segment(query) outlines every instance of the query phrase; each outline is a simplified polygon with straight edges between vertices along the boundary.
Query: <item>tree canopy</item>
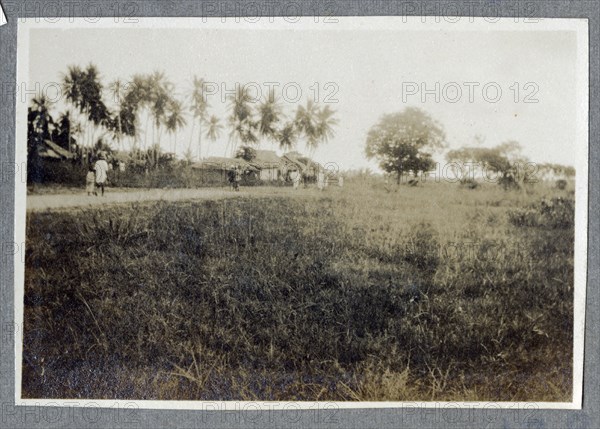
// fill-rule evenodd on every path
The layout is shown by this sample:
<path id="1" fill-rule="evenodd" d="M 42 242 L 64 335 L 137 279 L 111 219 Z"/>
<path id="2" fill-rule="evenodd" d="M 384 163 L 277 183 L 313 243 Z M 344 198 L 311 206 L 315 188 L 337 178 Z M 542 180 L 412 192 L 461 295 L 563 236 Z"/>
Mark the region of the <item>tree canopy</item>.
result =
<path id="1" fill-rule="evenodd" d="M 574 167 L 553 163 L 544 163 L 540 164 L 536 164 L 540 173 L 545 174 L 549 173 L 559 177 L 572 178 L 576 175 L 576 171 Z"/>
<path id="2" fill-rule="evenodd" d="M 120 151 L 127 148 L 131 154 L 155 153 L 164 149 L 161 138 L 166 131 L 174 154 L 178 151 L 178 131 L 190 124 L 189 143 L 185 158 L 194 155 L 199 159 L 210 150 L 202 150 L 203 139 L 207 138 L 208 146 L 204 149 L 210 149 L 210 143 L 218 140 L 225 129 L 229 131 L 229 142 L 225 148 L 226 153 L 235 154 L 238 145 L 260 148 L 265 142 L 285 150 L 294 150 L 300 141 L 310 153 L 334 137 L 337 124 L 336 112 L 329 106 L 323 106 L 309 99 L 305 105 L 297 105 L 291 113 L 271 88 L 262 99 L 251 91 L 252 85 L 236 85 L 236 92 L 228 96 L 228 112 L 226 118 L 220 118 L 211 113 L 207 95 L 207 81 L 194 75 L 187 99 L 182 99 L 175 86 L 163 72 L 136 73 L 126 81 L 117 78 L 104 87 L 98 68 L 92 63 L 86 66 L 70 65 L 61 77 L 61 81 L 67 104 L 67 110 L 60 114 L 60 120 L 55 123 L 50 114 L 51 106 L 44 97 L 38 96 L 28 110 L 29 132 L 29 142 L 32 147 L 45 139 L 50 139 L 70 150 L 88 153 L 101 138 L 105 145 L 115 141 Z M 197 151 L 192 151 L 192 144 L 197 135 Z M 106 105 L 105 95 L 111 97 Z"/>
<path id="3" fill-rule="evenodd" d="M 235 158 L 243 159 L 246 161 L 251 161 L 256 158 L 257 153 L 255 149 L 249 146 L 242 146 L 237 150 Z"/>
<path id="4" fill-rule="evenodd" d="M 470 163 L 475 163 L 482 169 L 485 179 L 495 181 L 506 188 L 515 187 L 520 187 L 520 184 L 532 179 L 533 169 L 527 169 L 528 160 L 521 153 L 522 148 L 520 144 L 514 140 L 510 140 L 490 148 L 485 147 L 465 146 L 448 152 L 446 156 L 447 161 L 452 162 L 465 164 Z"/>
<path id="5" fill-rule="evenodd" d="M 445 144 L 445 134 L 442 126 L 425 112 L 417 108 L 410 107 L 399 112 L 385 115 L 368 131 L 365 153 L 369 159 L 376 159 L 383 170 L 389 173 L 396 173 L 399 183 L 402 173 L 410 171 L 414 173 L 426 171 L 433 167 L 432 155 L 435 151 L 443 148 Z"/>

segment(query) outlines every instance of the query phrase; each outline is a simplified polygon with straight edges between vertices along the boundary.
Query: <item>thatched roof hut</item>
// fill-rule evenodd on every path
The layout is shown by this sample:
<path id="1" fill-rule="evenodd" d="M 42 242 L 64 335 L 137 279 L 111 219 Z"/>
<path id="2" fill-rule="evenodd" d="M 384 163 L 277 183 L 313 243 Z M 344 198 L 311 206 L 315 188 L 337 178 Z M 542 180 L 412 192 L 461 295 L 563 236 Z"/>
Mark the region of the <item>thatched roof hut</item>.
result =
<path id="1" fill-rule="evenodd" d="M 205 170 L 221 170 L 225 171 L 235 167 L 239 167 L 246 171 L 258 171 L 258 169 L 248 162 L 242 159 L 237 158 L 217 157 L 209 157 L 201 161 L 195 163 L 190 166 L 194 169 Z"/>
<path id="2" fill-rule="evenodd" d="M 58 145 L 50 140 L 44 140 L 42 145 L 38 145 L 38 156 L 42 158 L 60 160 L 74 159 L 74 154 Z"/>

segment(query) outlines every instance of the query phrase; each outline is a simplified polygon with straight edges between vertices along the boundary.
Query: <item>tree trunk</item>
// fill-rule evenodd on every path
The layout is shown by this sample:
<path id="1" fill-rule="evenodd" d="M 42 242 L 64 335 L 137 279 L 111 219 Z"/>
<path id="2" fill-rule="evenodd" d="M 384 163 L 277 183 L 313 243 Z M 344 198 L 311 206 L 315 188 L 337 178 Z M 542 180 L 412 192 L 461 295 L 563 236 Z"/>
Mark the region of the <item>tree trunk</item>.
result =
<path id="1" fill-rule="evenodd" d="M 118 134 L 118 142 L 119 150 L 123 150 L 122 143 L 121 144 L 122 132 L 121 119 L 120 112 L 119 112 L 117 117 L 118 121 L 118 129 L 119 127 Z"/>
<path id="2" fill-rule="evenodd" d="M 195 121 L 192 121 L 192 128 L 190 136 L 190 140 L 188 148 L 188 150 L 191 154 L 191 148 L 193 140 L 193 134 L 195 129 L 195 125 L 196 125 Z"/>
<path id="3" fill-rule="evenodd" d="M 156 127 L 153 121 L 152 126 L 152 142 L 151 147 L 155 147 L 156 143 L 156 133 L 157 125 Z"/>
<path id="4" fill-rule="evenodd" d="M 200 121 L 199 126 L 199 140 L 198 153 L 198 157 L 200 161 L 202 159 L 202 155 L 201 151 L 202 147 L 202 125 Z"/>
<path id="5" fill-rule="evenodd" d="M 312 166 L 314 154 L 316 151 L 316 147 L 310 147 L 312 148 L 307 148 L 308 155 L 308 159 L 309 159 L 306 167 L 306 171 L 304 174 L 304 179 L 305 179 L 307 178 L 310 173 L 310 170 Z M 304 186 L 306 187 L 307 185 L 306 180 L 304 182 Z M 315 180 L 316 178 L 316 173 L 315 175 Z"/>
<path id="6" fill-rule="evenodd" d="M 95 138 L 96 132 L 96 128 L 98 128 L 94 125 L 96 124 L 92 124 L 91 131 L 91 146 L 94 147 Z M 102 149 L 101 147 L 100 149 Z"/>
<path id="7" fill-rule="evenodd" d="M 150 115 L 148 115 L 146 120 L 144 136 L 144 149 L 148 149 L 148 145 L 147 141 L 148 137 L 148 125 L 150 117 Z"/>

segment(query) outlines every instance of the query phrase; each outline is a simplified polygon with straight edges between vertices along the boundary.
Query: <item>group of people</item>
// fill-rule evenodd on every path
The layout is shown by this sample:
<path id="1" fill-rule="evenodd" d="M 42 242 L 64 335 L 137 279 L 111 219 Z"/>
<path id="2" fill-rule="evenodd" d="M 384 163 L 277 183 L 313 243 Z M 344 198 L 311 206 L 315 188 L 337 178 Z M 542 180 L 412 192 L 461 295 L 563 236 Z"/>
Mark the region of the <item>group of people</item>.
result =
<path id="1" fill-rule="evenodd" d="M 328 186 L 329 182 L 328 177 L 325 170 L 321 169 L 317 171 L 316 179 L 317 189 L 322 191 Z M 293 171 L 290 173 L 290 177 L 294 189 L 298 189 L 303 179 L 302 171 Z M 343 176 L 339 175 L 338 174 L 337 179 L 338 186 L 343 187 Z"/>
<path id="2" fill-rule="evenodd" d="M 88 197 L 92 195 L 97 196 L 98 193 L 97 188 L 101 191 L 101 196 L 104 196 L 106 181 L 107 183 L 109 166 L 106 160 L 106 156 L 103 152 L 99 152 L 96 162 L 88 162 L 88 172 L 86 176 L 86 189 Z"/>

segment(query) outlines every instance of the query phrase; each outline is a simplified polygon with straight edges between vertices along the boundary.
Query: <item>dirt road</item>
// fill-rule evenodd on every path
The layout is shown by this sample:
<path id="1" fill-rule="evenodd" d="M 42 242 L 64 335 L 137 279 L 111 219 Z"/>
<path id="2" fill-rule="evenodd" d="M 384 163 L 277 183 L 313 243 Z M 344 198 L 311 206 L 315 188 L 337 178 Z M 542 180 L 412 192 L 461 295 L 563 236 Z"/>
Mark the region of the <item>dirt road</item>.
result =
<path id="1" fill-rule="evenodd" d="M 27 211 L 36 211 L 91 207 L 104 205 L 148 201 L 160 201 L 200 200 L 239 197 L 273 196 L 277 195 L 304 194 L 311 191 L 308 189 L 301 189 L 295 191 L 288 187 L 248 187 L 235 192 L 227 188 L 172 189 L 153 189 L 118 191 L 108 189 L 104 196 L 89 196 L 83 192 L 79 194 L 53 194 L 27 195 Z"/>

